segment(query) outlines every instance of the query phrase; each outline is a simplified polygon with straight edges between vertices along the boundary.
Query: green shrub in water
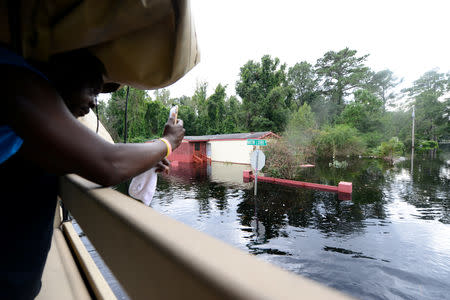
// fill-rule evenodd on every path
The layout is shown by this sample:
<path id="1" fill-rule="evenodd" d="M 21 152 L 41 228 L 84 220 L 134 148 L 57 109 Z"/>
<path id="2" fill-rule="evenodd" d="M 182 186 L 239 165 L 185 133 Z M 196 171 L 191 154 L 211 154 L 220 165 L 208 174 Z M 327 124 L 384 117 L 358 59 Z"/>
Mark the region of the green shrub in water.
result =
<path id="1" fill-rule="evenodd" d="M 382 144 L 377 148 L 377 156 L 390 161 L 393 161 L 394 158 L 403 154 L 405 146 L 404 145 L 397 137 L 392 137 L 389 141 L 385 142 L 380 143 Z"/>
<path id="2" fill-rule="evenodd" d="M 351 156 L 355 156 L 364 153 L 365 149 L 365 145 L 364 141 L 361 137 L 357 129 L 344 124 L 340 124 L 333 127 L 329 126 L 322 130 L 314 141 L 317 146 L 319 156 L 324 157 Z"/>

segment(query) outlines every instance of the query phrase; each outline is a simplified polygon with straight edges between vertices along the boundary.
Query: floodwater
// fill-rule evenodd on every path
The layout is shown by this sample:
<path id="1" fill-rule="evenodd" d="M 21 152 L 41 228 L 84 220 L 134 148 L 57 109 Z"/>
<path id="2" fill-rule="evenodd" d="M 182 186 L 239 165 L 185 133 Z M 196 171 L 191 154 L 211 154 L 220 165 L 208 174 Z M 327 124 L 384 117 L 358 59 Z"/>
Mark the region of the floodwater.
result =
<path id="1" fill-rule="evenodd" d="M 339 181 L 351 181 L 353 185 L 352 200 L 340 201 L 337 194 L 309 189 L 290 188 L 267 183 L 258 182 L 258 195 L 253 197 L 253 183 L 242 183 L 242 173 L 246 166 L 214 163 L 207 167 L 181 166 L 172 170 L 170 175 L 160 176 L 156 193 L 151 206 L 156 210 L 207 234 L 217 238 L 282 268 L 332 287 L 357 298 L 366 299 L 449 299 L 450 286 L 450 148 L 446 147 L 434 160 L 416 157 L 412 165 L 409 158 L 390 166 L 381 161 L 373 159 L 348 160 L 349 166 L 344 169 L 329 168 L 328 161 L 304 170 L 298 180 L 333 185 L 337 185 Z"/>

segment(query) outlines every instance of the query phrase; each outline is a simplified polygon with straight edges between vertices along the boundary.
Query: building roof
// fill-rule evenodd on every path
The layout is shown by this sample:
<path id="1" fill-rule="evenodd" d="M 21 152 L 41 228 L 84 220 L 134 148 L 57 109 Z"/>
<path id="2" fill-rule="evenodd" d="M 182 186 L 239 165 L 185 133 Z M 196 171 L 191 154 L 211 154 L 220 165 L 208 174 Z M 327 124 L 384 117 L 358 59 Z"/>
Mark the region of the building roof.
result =
<path id="1" fill-rule="evenodd" d="M 258 139 L 265 138 L 270 136 L 279 138 L 279 136 L 270 131 L 266 131 L 264 132 L 256 132 L 244 133 L 224 134 L 214 135 L 192 136 L 185 136 L 184 139 L 190 142 L 206 141 L 215 140 L 224 140 L 247 139 Z"/>

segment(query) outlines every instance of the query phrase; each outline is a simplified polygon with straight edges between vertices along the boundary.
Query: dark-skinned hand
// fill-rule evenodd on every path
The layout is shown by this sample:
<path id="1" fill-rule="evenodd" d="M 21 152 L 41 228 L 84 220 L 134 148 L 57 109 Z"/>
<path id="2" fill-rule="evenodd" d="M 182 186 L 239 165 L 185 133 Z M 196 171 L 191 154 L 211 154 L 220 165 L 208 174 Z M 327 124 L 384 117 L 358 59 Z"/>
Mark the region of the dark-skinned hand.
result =
<path id="1" fill-rule="evenodd" d="M 156 170 L 154 171 L 157 173 L 163 173 L 168 174 L 170 169 L 170 161 L 166 158 L 165 158 L 159 162 L 156 166 Z"/>
<path id="2" fill-rule="evenodd" d="M 175 125 L 174 123 L 174 118 L 170 117 L 164 128 L 163 137 L 165 138 L 171 143 L 172 147 L 172 151 L 176 149 L 181 143 L 184 137 L 185 131 L 183 127 L 183 122 L 180 118 Z"/>

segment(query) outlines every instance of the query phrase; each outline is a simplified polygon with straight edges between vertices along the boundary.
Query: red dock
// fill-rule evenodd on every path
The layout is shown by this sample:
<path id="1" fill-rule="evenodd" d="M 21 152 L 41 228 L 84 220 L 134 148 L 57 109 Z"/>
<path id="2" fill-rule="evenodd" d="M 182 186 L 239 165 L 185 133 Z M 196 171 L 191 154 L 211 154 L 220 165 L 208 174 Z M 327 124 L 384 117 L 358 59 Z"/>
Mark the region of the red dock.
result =
<path id="1" fill-rule="evenodd" d="M 300 187 L 320 190 L 322 191 L 333 192 L 338 193 L 344 195 L 344 194 L 349 195 L 352 193 L 352 182 L 339 182 L 338 186 L 334 186 L 312 183 L 292 180 L 282 179 L 262 176 L 258 176 L 258 181 L 278 184 L 293 187 Z M 246 170 L 243 175 L 245 182 L 253 181 L 255 177 L 252 173 L 252 171 Z M 347 196 L 343 198 L 348 198 Z"/>

